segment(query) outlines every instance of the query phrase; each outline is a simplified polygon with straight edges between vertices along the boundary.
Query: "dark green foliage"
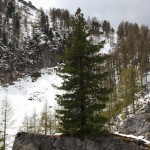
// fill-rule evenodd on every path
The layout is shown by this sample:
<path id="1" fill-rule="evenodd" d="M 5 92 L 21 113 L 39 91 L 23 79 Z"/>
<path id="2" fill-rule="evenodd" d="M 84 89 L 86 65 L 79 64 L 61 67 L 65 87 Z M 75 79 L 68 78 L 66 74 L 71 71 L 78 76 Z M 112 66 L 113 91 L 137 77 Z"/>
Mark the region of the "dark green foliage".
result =
<path id="1" fill-rule="evenodd" d="M 0 0 L 0 12 L 2 12 L 3 6 L 3 2 L 4 1 Z"/>
<path id="2" fill-rule="evenodd" d="M 49 20 L 47 15 L 45 15 L 45 23 L 44 32 L 47 36 L 49 33 Z"/>
<path id="3" fill-rule="evenodd" d="M 0 146 L 0 150 L 5 150 L 4 146 L 2 146 L 1 148 Z"/>
<path id="4" fill-rule="evenodd" d="M 2 38 L 3 40 L 2 41 L 5 46 L 7 45 L 7 36 L 5 31 L 3 30 L 2 34 Z"/>
<path id="5" fill-rule="evenodd" d="M 57 68 L 57 73 L 63 80 L 62 86 L 57 88 L 65 92 L 61 95 L 57 95 L 57 101 L 61 108 L 62 109 L 57 110 L 60 121 L 61 127 L 60 131 L 66 134 L 85 136 L 89 136 L 98 135 L 104 131 L 107 120 L 102 114 L 103 109 L 105 108 L 105 104 L 108 99 L 107 95 L 110 91 L 104 86 L 104 82 L 107 78 L 107 74 L 104 64 L 108 56 L 100 54 L 99 51 L 104 45 L 104 41 L 96 45 L 93 44 L 92 41 L 86 40 L 89 36 L 86 23 L 80 9 L 78 9 L 75 15 L 72 19 L 72 34 L 70 44 L 71 42 L 70 48 L 66 50 L 63 59 L 63 63 Z"/>
<path id="6" fill-rule="evenodd" d="M 0 38 L 2 38 L 2 15 L 0 13 Z"/>
<path id="7" fill-rule="evenodd" d="M 42 145 L 41 143 L 38 147 L 38 150 L 43 150 Z"/>
<path id="8" fill-rule="evenodd" d="M 15 11 L 15 8 L 12 2 L 10 2 L 12 1 L 8 2 L 7 11 L 7 18 L 12 18 Z"/>
<path id="9" fill-rule="evenodd" d="M 38 79 L 37 78 L 41 77 L 41 73 L 37 71 L 36 71 L 32 73 L 31 77 L 34 81 Z"/>
<path id="10" fill-rule="evenodd" d="M 18 13 L 16 13 L 15 16 L 15 27 L 18 31 L 20 28 L 20 17 Z"/>
<path id="11" fill-rule="evenodd" d="M 3 143 L 4 139 L 1 135 L 2 131 L 0 131 L 0 150 L 6 150 L 4 148 L 4 144 Z"/>
<path id="12" fill-rule="evenodd" d="M 49 30 L 48 36 L 50 40 L 51 41 L 52 41 L 54 36 L 51 28 Z"/>
<path id="13" fill-rule="evenodd" d="M 13 20 L 13 36 L 14 34 L 17 38 L 18 39 L 19 38 L 20 30 L 20 16 L 18 12 L 16 13 L 15 14 Z M 17 40 L 15 41 L 13 42 L 15 43 L 19 43 L 18 42 Z M 15 44 L 17 45 L 19 44 Z"/>
<path id="14" fill-rule="evenodd" d="M 41 30 L 42 30 L 44 34 L 48 35 L 49 33 L 49 21 L 48 17 L 41 8 L 40 20 L 40 24 Z"/>

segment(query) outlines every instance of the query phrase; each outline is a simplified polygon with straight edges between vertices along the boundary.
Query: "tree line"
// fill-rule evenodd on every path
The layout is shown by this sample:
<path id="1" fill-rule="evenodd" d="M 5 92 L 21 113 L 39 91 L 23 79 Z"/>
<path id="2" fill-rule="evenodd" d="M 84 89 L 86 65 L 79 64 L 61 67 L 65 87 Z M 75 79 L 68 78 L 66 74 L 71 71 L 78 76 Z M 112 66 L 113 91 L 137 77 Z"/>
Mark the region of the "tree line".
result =
<path id="1" fill-rule="evenodd" d="M 62 86 L 57 88 L 66 92 L 61 95 L 57 95 L 57 102 L 61 107 L 57 111 L 57 116 L 59 119 L 59 131 L 63 132 L 63 133 L 72 135 L 89 136 L 97 135 L 108 130 L 115 121 L 120 113 L 123 120 L 132 113 L 135 114 L 137 110 L 141 107 L 137 102 L 137 99 L 145 94 L 149 89 L 149 85 L 147 77 L 149 70 L 149 53 L 150 39 L 149 28 L 143 25 L 141 26 L 135 23 L 121 22 L 117 31 L 117 43 L 108 55 L 100 53 L 99 50 L 103 48 L 105 41 L 95 44 L 94 40 L 91 36 L 95 35 L 99 37 L 104 36 L 109 38 L 109 36 L 114 34 L 114 30 L 110 25 L 109 21 L 104 21 L 100 22 L 98 19 L 94 18 L 86 20 L 80 9 L 78 9 L 75 15 L 70 15 L 67 10 L 55 9 L 51 9 L 48 16 L 41 8 L 39 15 L 40 20 L 37 25 L 33 23 L 32 33 L 32 37 L 26 40 L 26 47 L 24 47 L 20 54 L 27 58 L 22 65 L 21 63 L 22 57 L 18 57 L 16 54 L 16 47 L 22 42 L 17 39 L 15 45 L 12 46 L 12 42 L 8 44 L 8 37 L 14 37 L 6 32 L 8 34 L 3 34 L 6 26 L 7 30 L 11 26 L 9 20 L 13 19 L 13 25 L 12 32 L 16 35 L 14 39 L 19 38 L 21 34 L 18 29 L 20 27 L 17 13 L 12 8 L 13 3 L 8 5 L 7 11 L 6 22 L 2 20 L 0 24 L 3 27 L 0 33 L 1 33 L 3 47 L 9 49 L 9 51 L 2 49 L 1 55 L 3 55 L 7 52 L 4 58 L 8 58 L 4 62 L 8 64 L 7 68 L 12 76 L 12 72 L 18 70 L 17 65 L 21 65 L 20 69 L 26 69 L 23 65 L 31 66 L 33 71 L 39 63 L 41 67 L 46 67 L 51 58 L 46 56 L 49 52 L 54 51 L 57 53 L 61 50 L 60 64 L 57 70 L 57 74 L 64 79 Z M 28 22 L 27 17 L 24 21 L 26 26 Z M 50 25 L 49 20 L 52 20 L 52 26 Z M 18 58 L 14 62 L 13 57 Z M 45 133 L 47 133 L 48 129 L 45 129 Z M 1 19 L 5 16 L 1 15 Z M 55 46 L 59 44 L 59 48 Z M 3 68 L 1 72 L 5 69 Z"/>
<path id="2" fill-rule="evenodd" d="M 116 121 L 116 116 L 121 113 L 122 113 L 122 119 L 124 119 L 132 114 L 135 114 L 142 106 L 137 101 L 140 97 L 144 97 L 144 96 L 149 90 L 149 84 L 148 77 L 150 69 L 149 66 L 149 56 L 150 42 L 149 44 L 150 38 L 150 31 L 148 26 L 143 25 L 139 26 L 138 24 L 134 23 L 124 22 L 123 20 L 118 27 L 117 34 L 117 43 L 111 52 L 110 51 L 111 58 L 108 62 L 107 67 L 110 72 L 109 76 L 108 85 L 113 91 L 110 95 L 110 100 L 108 104 L 108 112 L 105 114 L 110 117 L 111 123 L 115 120 L 111 119 L 114 117 Z"/>
<path id="3" fill-rule="evenodd" d="M 123 22 L 119 25 L 117 33 L 117 43 L 109 54 L 110 55 L 100 54 L 98 52 L 104 45 L 103 41 L 97 45 L 94 44 L 92 39 L 88 41 L 87 37 L 91 35 L 91 29 L 87 27 L 86 22 L 80 9 L 78 9 L 74 17 L 73 16 L 71 21 L 72 31 L 70 40 L 70 46 L 66 50 L 63 57 L 63 62 L 57 69 L 58 74 L 63 80 L 62 87 L 56 87 L 60 90 L 66 91 L 61 95 L 57 95 L 56 99 L 61 108 L 57 112 L 57 116 L 60 120 L 60 131 L 65 134 L 83 136 L 92 136 L 99 135 L 103 132 L 110 130 L 116 121 L 120 121 L 130 116 L 130 114 L 134 114 L 142 107 L 137 100 L 148 92 L 149 88 L 148 78 L 149 68 L 149 41 L 150 43 L 149 34 L 149 28 L 143 25 L 139 26 L 135 23 Z"/>
<path id="4" fill-rule="evenodd" d="M 69 45 L 68 39 L 71 37 L 71 25 L 70 21 L 73 15 L 70 14 L 68 10 L 64 9 L 60 9 L 52 8 L 51 7 L 49 11 L 45 12 L 42 8 L 38 10 L 36 9 L 34 10 L 37 14 L 34 20 L 30 20 L 31 15 L 30 8 L 25 5 L 18 6 L 15 2 L 16 1 L 0 0 L 0 57 L 2 58 L 0 71 L 1 75 L 1 82 L 6 83 L 11 82 L 21 76 L 25 73 L 30 73 L 33 71 L 38 70 L 44 67 L 51 67 L 56 65 L 60 60 L 57 58 L 64 53 L 64 51 Z M 113 30 L 109 22 L 105 20 L 100 22 L 98 19 L 94 18 L 90 19 L 86 20 L 88 25 L 90 29 L 91 34 L 98 36 L 99 34 L 108 36 Z M 104 31 L 98 31 L 102 27 Z"/>
<path id="5" fill-rule="evenodd" d="M 57 108 L 51 108 L 53 107 L 49 105 L 48 101 L 45 101 L 42 111 L 41 110 L 40 114 L 35 111 L 37 110 L 33 110 L 33 112 L 31 116 L 30 116 L 27 114 L 26 113 L 23 119 L 22 123 L 19 128 L 20 133 L 21 131 L 30 133 L 39 134 L 50 135 L 58 133 L 59 120 L 56 118 L 56 114 L 55 109 Z"/>

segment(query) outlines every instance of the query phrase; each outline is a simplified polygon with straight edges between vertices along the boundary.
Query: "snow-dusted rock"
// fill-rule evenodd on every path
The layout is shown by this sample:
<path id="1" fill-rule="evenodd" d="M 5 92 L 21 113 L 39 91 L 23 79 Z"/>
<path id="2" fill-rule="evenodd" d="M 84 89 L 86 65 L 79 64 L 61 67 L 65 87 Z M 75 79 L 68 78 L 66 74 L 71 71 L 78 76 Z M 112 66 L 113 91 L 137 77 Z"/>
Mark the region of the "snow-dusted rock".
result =
<path id="1" fill-rule="evenodd" d="M 147 106 L 145 108 L 145 113 L 150 113 L 150 102 L 148 102 Z"/>
<path id="2" fill-rule="evenodd" d="M 131 117 L 127 118 L 119 130 L 120 133 L 127 134 L 132 134 L 138 136 L 142 135 L 143 136 L 148 140 L 150 140 L 150 104 L 149 104 L 145 107 L 145 111 L 139 114 L 137 114 Z"/>
<path id="3" fill-rule="evenodd" d="M 81 139 L 72 137 L 62 136 L 52 136 L 46 135 L 48 136 L 43 135 L 27 134 L 29 133 L 20 132 L 22 133 L 18 133 L 15 139 L 14 145 L 12 150 L 148 150 L 148 147 L 143 143 L 139 141 L 134 141 L 133 139 L 121 137 L 121 136 L 114 135 L 100 136 L 99 138 L 87 139 Z"/>

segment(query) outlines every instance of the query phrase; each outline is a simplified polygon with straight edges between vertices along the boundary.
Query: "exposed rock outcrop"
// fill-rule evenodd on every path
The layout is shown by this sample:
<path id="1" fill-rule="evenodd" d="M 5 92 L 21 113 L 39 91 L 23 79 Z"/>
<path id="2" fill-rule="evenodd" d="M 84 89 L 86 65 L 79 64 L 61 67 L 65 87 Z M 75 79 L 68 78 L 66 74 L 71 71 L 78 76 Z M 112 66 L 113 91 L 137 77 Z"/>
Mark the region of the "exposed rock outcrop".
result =
<path id="1" fill-rule="evenodd" d="M 143 112 L 139 114 L 137 114 L 131 117 L 127 118 L 119 130 L 120 130 L 120 133 L 127 134 L 132 134 L 137 136 L 141 136 L 141 135 L 145 137 L 148 140 L 150 140 L 150 104 L 148 104 L 145 108 Z"/>
<path id="2" fill-rule="evenodd" d="M 60 136 L 52 136 L 38 135 L 21 132 L 19 133 L 18 133 L 15 139 L 14 145 L 13 146 L 13 150 L 148 150 L 148 147 L 145 145 L 140 141 L 136 141 L 132 139 L 129 139 L 115 135 L 108 135 L 102 136 L 98 138 L 90 139 L 81 139 L 72 137 Z"/>

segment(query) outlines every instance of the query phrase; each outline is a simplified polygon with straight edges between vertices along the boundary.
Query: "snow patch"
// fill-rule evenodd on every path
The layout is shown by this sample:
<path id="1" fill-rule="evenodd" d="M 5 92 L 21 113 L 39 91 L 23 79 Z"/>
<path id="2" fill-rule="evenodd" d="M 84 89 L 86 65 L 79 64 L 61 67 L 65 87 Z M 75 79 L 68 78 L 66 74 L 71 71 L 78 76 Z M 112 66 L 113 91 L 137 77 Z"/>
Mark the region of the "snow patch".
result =
<path id="1" fill-rule="evenodd" d="M 26 114 L 29 116 L 31 116 L 35 110 L 37 114 L 40 114 L 43 108 L 45 101 L 47 100 L 49 104 L 53 109 L 56 108 L 57 104 L 55 100 L 55 96 L 59 91 L 53 87 L 53 84 L 57 85 L 61 85 L 62 80 L 56 75 L 55 68 L 48 68 L 40 70 L 42 76 L 40 77 L 34 82 L 32 82 L 32 78 L 29 76 L 27 76 L 13 83 L 15 84 L 7 87 L 4 87 L 0 86 L 0 102 L 5 98 L 7 97 L 14 111 L 14 115 L 13 113 L 12 118 L 15 122 L 13 126 L 9 128 L 8 127 L 7 134 L 12 137 L 11 138 L 11 142 L 9 139 L 9 142 L 13 143 L 14 137 L 19 130 L 19 126 L 20 127 L 22 122 L 25 115 Z"/>

